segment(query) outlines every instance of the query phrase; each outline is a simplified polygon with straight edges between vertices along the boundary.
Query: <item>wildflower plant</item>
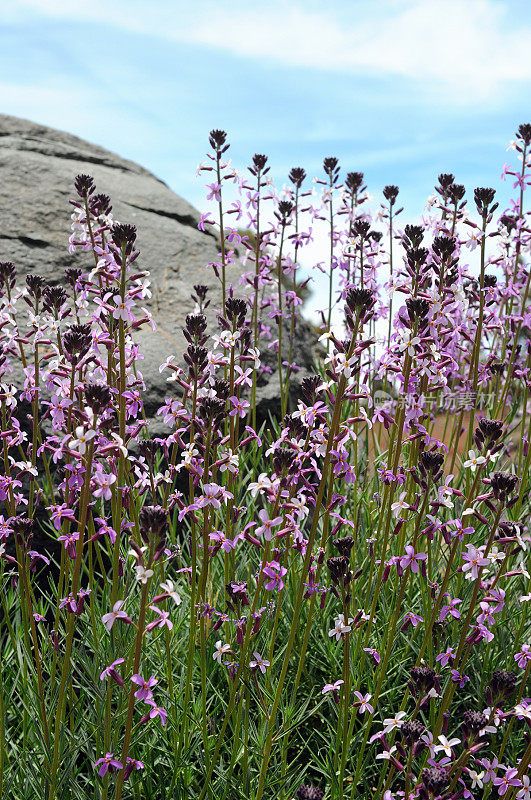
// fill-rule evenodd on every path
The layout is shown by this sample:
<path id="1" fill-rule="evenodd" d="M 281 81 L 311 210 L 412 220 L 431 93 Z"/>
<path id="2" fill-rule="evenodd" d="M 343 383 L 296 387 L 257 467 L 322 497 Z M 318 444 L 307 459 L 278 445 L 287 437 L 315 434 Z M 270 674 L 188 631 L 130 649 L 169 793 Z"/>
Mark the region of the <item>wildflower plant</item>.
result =
<path id="1" fill-rule="evenodd" d="M 274 186 L 267 157 L 257 153 L 241 174 L 229 162 L 227 133 L 214 129 L 200 174 L 209 173 L 208 198 L 217 212 L 202 214 L 198 228 L 214 230 L 220 253 L 192 297 L 197 307 L 184 321 L 185 352 L 160 366 L 169 377 L 167 398 L 158 411 L 165 432 L 153 439 L 143 405 L 144 383 L 135 332 L 151 324 L 149 284 L 134 225 L 114 220 L 111 201 L 86 174 L 75 178 L 70 249 L 77 261 L 55 285 L 32 273 L 21 283 L 12 262 L 0 263 L 0 397 L 2 452 L 0 539 L 1 656 L 0 667 L 0 796 L 59 798 L 277 798 L 281 800 L 529 798 L 530 729 L 529 514 L 531 348 L 528 342 L 531 232 L 524 197 L 530 182 L 531 125 L 520 125 L 512 145 L 518 164 L 503 168 L 517 195 L 506 210 L 499 209 L 494 188 L 477 188 L 470 198 L 452 174 L 441 174 L 421 221 L 400 227 L 399 187 L 385 186 L 379 211 L 370 210 L 362 172 L 343 173 L 337 158 L 327 157 L 312 186 L 303 168 L 294 166 L 281 190 Z M 308 282 L 304 250 L 322 223 L 329 234 L 328 251 L 315 267 L 328 275 L 328 297 L 311 375 L 295 363 L 303 288 Z M 257 397 L 267 372 L 278 378 L 278 409 L 265 420 L 257 414 Z"/>

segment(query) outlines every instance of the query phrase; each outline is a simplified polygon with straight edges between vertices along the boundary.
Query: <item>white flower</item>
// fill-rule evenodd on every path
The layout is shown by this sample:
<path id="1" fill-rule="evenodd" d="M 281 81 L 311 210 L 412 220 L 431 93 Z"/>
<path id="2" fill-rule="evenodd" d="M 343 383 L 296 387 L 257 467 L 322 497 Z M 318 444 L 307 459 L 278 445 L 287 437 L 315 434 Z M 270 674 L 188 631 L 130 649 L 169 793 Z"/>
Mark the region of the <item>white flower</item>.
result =
<path id="1" fill-rule="evenodd" d="M 154 573 L 152 569 L 147 569 L 140 565 L 135 566 L 136 575 L 136 579 L 143 584 L 147 583 L 148 579 L 152 577 Z"/>
<path id="2" fill-rule="evenodd" d="M 406 711 L 398 711 L 393 718 L 387 718 L 383 720 L 384 727 L 383 734 L 389 733 L 393 730 L 402 726 L 404 720 L 403 719 L 406 715 Z"/>
<path id="3" fill-rule="evenodd" d="M 406 492 L 402 492 L 400 496 L 398 501 L 397 501 L 391 505 L 391 509 L 393 512 L 396 518 L 400 517 L 402 510 L 410 508 L 410 505 L 405 502 L 404 499 L 406 495 Z"/>
<path id="4" fill-rule="evenodd" d="M 221 640 L 218 640 L 215 645 L 215 651 L 213 654 L 213 659 L 221 664 L 222 660 L 224 654 L 231 651 L 230 644 L 222 644 Z"/>
<path id="5" fill-rule="evenodd" d="M 176 590 L 172 581 L 167 579 L 165 583 L 160 583 L 160 588 L 172 598 L 176 605 L 180 605 L 182 601 L 180 596 Z"/>
<path id="6" fill-rule="evenodd" d="M 474 450 L 468 450 L 469 460 L 465 461 L 463 465 L 466 468 L 470 468 L 474 473 L 478 466 L 483 464 L 486 462 L 486 458 L 482 456 L 476 456 Z"/>
<path id="7" fill-rule="evenodd" d="M 71 441 L 70 448 L 82 455 L 86 452 L 87 443 L 96 436 L 96 432 L 91 429 L 85 431 L 83 426 L 78 426 L 75 430 L 75 434 L 76 438 Z"/>
<path id="8" fill-rule="evenodd" d="M 392 746 L 394 747 L 391 747 L 390 751 L 384 751 L 376 756 L 375 758 L 378 759 L 389 760 L 394 752 L 397 750 L 396 746 Z"/>
<path id="9" fill-rule="evenodd" d="M 335 627 L 329 631 L 329 635 L 331 638 L 335 636 L 336 640 L 338 642 L 342 635 L 351 632 L 351 624 L 354 620 L 351 618 L 348 619 L 348 623 L 345 623 L 344 615 L 340 613 L 335 621 Z"/>
<path id="10" fill-rule="evenodd" d="M 483 778 L 485 774 L 484 770 L 478 773 L 478 772 L 472 769 L 469 769 L 469 775 L 472 780 L 472 784 L 471 788 L 483 788 Z"/>
<path id="11" fill-rule="evenodd" d="M 442 744 L 435 746 L 434 750 L 437 754 L 437 752 L 444 751 L 445 755 L 451 758 L 452 754 L 452 748 L 460 743 L 460 739 L 456 738 L 448 740 L 446 736 L 442 735 L 438 735 L 438 741 Z"/>

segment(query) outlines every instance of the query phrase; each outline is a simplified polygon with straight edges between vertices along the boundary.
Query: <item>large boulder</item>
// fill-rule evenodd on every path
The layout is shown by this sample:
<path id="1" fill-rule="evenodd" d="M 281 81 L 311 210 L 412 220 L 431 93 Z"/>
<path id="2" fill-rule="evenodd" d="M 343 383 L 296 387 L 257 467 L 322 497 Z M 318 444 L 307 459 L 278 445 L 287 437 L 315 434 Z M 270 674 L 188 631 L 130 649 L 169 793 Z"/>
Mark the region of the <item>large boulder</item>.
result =
<path id="1" fill-rule="evenodd" d="M 204 266 L 218 258 L 218 240 L 212 233 L 198 231 L 199 212 L 150 172 L 138 165 L 77 137 L 24 119 L 0 115 L 0 260 L 14 261 L 19 274 L 38 273 L 51 282 L 62 281 L 65 267 L 73 265 L 90 268 L 90 253 L 68 253 L 71 207 L 67 201 L 73 194 L 73 179 L 80 172 L 92 174 L 99 191 L 111 195 L 115 220 L 136 224 L 138 230 L 139 266 L 150 270 L 153 294 L 150 307 L 157 325 L 157 331 L 143 330 L 138 336 L 145 359 L 140 366 L 146 385 L 145 403 L 148 416 L 152 416 L 169 391 L 165 373 L 159 374 L 158 366 L 172 353 L 179 357 L 186 347 L 181 331 L 186 314 L 194 309 L 190 296 L 195 282 L 212 286 L 212 308 L 220 306 L 220 292 L 216 277 Z M 297 327 L 294 359 L 303 369 L 293 381 L 294 393 L 301 378 L 312 365 L 315 337 L 309 325 L 301 320 Z M 273 372 L 261 385 L 259 393 L 259 415 L 263 419 L 268 411 L 277 410 L 279 391 L 274 359 L 271 359 Z M 228 277 L 235 285 L 240 275 L 234 267 Z"/>

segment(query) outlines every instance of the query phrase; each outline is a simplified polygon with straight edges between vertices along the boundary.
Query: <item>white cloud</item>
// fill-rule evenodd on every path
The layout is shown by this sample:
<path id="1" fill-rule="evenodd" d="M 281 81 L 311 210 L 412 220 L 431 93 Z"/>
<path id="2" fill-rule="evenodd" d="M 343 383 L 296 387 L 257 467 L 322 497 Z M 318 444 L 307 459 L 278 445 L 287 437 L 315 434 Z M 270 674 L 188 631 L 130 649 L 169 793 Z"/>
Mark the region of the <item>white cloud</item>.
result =
<path id="1" fill-rule="evenodd" d="M 475 105 L 487 99 L 499 99 L 510 85 L 531 80 L 531 26 L 520 16 L 511 20 L 508 4 L 490 0 L 379 0 L 371 2 L 330 3 L 326 12 L 319 3 L 309 7 L 298 0 L 273 0 L 267 5 L 242 3 L 238 0 L 223 3 L 197 0 L 193 7 L 179 0 L 160 0 L 156 3 L 139 0 L 93 1 L 87 5 L 74 4 L 66 0 L 4 0 L 4 16 L 14 18 L 29 9 L 55 19 L 91 20 L 171 40 L 205 45 L 251 59 L 266 59 L 292 67 L 303 67 L 362 76 L 367 74 L 412 79 L 436 101 L 438 92 L 444 92 L 444 100 Z"/>

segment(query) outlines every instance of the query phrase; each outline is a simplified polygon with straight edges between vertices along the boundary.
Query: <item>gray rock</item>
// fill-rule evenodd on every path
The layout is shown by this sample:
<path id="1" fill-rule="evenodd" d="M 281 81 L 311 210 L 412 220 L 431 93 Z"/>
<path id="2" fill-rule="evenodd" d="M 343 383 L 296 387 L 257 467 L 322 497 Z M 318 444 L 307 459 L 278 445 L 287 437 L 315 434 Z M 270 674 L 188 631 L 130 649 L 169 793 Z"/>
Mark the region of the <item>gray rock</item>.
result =
<path id="1" fill-rule="evenodd" d="M 190 296 L 195 282 L 212 286 L 212 308 L 220 306 L 220 289 L 213 272 L 204 267 L 218 258 L 218 241 L 212 233 L 198 231 L 199 212 L 176 194 L 162 181 L 142 167 L 75 136 L 22 119 L 0 115 L 0 259 L 15 262 L 19 276 L 37 272 L 51 282 L 62 281 L 64 268 L 74 265 L 89 270 L 91 255 L 87 253 L 68 254 L 71 207 L 67 201 L 73 196 L 73 180 L 78 173 L 85 172 L 94 177 L 98 191 L 111 195 L 115 220 L 136 224 L 138 232 L 139 267 L 150 270 L 153 294 L 149 307 L 157 324 L 157 331 L 145 330 L 136 335 L 146 359 L 139 366 L 146 384 L 145 404 L 148 416 L 152 416 L 167 395 L 174 391 L 166 382 L 167 373 L 159 374 L 158 366 L 171 352 L 178 358 L 186 347 L 181 331 L 186 314 L 194 309 Z M 293 380 L 294 397 L 298 383 L 312 365 L 315 341 L 311 327 L 301 319 L 297 326 L 294 358 L 304 368 Z M 258 411 L 262 419 L 278 405 L 278 380 L 274 372 L 259 390 Z M 235 267 L 227 275 L 236 286 L 239 275 Z"/>

